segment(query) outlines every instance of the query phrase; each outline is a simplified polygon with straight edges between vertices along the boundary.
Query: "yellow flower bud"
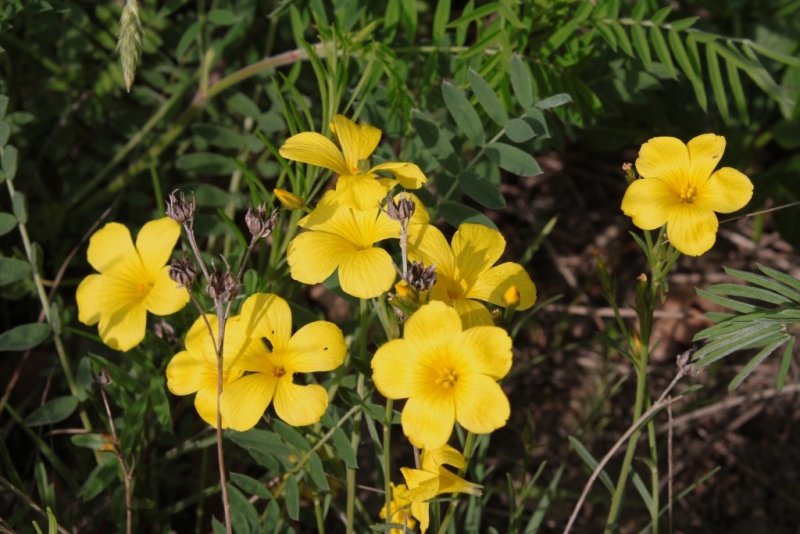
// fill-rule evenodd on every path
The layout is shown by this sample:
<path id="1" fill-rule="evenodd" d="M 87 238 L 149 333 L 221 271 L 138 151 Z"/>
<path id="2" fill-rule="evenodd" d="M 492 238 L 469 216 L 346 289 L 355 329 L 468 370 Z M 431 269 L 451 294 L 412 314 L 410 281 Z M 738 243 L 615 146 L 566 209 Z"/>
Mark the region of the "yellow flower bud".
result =
<path id="1" fill-rule="evenodd" d="M 503 296 L 503 301 L 507 307 L 515 307 L 519 305 L 520 299 L 519 289 L 518 289 L 517 285 L 511 285 L 505 292 Z"/>
<path id="2" fill-rule="evenodd" d="M 394 286 L 395 288 L 396 295 L 401 298 L 409 298 L 414 299 L 414 295 L 412 290 L 404 280 Z"/>
<path id="3" fill-rule="evenodd" d="M 284 207 L 291 210 L 305 209 L 305 204 L 302 198 L 286 190 L 276 188 L 273 192 Z"/>

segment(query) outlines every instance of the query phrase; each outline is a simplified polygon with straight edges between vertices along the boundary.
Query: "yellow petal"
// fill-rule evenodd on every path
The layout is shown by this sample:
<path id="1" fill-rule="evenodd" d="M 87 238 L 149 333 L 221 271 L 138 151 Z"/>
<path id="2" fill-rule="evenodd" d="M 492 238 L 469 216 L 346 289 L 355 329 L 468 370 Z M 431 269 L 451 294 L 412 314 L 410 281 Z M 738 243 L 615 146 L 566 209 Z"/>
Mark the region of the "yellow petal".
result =
<path id="1" fill-rule="evenodd" d="M 181 225 L 169 218 L 165 217 L 147 223 L 141 228 L 136 241 L 136 248 L 144 268 L 151 277 L 155 278 L 169 260 L 173 250 L 181 234 Z"/>
<path id="2" fill-rule="evenodd" d="M 386 239 L 398 239 L 401 233 L 399 222 L 391 219 L 384 211 L 379 211 L 377 217 L 373 216 L 371 222 L 369 230 L 372 244 Z M 354 212 L 354 216 L 360 221 L 362 218 L 366 218 L 366 212 Z M 365 223 L 359 222 L 360 225 Z"/>
<path id="3" fill-rule="evenodd" d="M 683 204 L 676 207 L 671 213 L 667 228 L 667 234 L 672 245 L 682 253 L 693 256 L 698 256 L 709 250 L 714 244 L 718 227 L 718 220 L 713 211 L 701 207 L 695 204 Z"/>
<path id="4" fill-rule="evenodd" d="M 280 155 L 287 159 L 306 163 L 331 170 L 339 174 L 347 175 L 351 173 L 342 156 L 334 143 L 319 133 L 311 132 L 303 132 L 290 137 L 279 150 Z"/>
<path id="5" fill-rule="evenodd" d="M 500 387 L 491 377 L 477 373 L 469 373 L 459 377 L 455 390 L 455 402 L 456 420 L 466 429 L 474 433 L 481 434 L 489 433 L 505 425 L 510 415 L 510 405 L 506 396 Z"/>
<path id="6" fill-rule="evenodd" d="M 135 248 L 129 231 L 125 226 L 118 223 L 108 223 L 91 237 L 87 253 L 87 259 L 91 266 L 102 274 L 113 275 L 123 279 L 138 282 L 145 282 L 148 278 L 147 273 Z"/>
<path id="7" fill-rule="evenodd" d="M 141 342 L 145 335 L 147 311 L 141 303 L 134 303 L 117 309 L 113 312 L 103 314 L 99 322 L 98 332 L 104 343 L 113 349 L 125 352 L 133 348 Z"/>
<path id="8" fill-rule="evenodd" d="M 467 293 L 467 298 L 487 301 L 499 306 L 505 306 L 504 295 L 511 286 L 516 286 L 519 296 L 519 303 L 516 309 L 521 311 L 530 308 L 535 303 L 537 295 L 536 289 L 529 275 L 521 265 L 508 262 L 491 268 L 480 275 L 475 283 Z"/>
<path id="9" fill-rule="evenodd" d="M 421 534 L 425 534 L 425 533 L 429 527 L 430 520 L 429 517 L 429 503 L 412 503 L 411 508 L 411 512 L 413 516 L 420 524 L 420 530 Z"/>
<path id="10" fill-rule="evenodd" d="M 103 304 L 104 282 L 105 275 L 95 274 L 86 277 L 79 285 L 76 292 L 76 298 L 79 315 L 79 321 L 87 325 L 91 326 L 99 322 L 101 316 L 104 310 Z"/>
<path id="11" fill-rule="evenodd" d="M 645 230 L 651 230 L 659 228 L 666 222 L 673 207 L 682 203 L 678 192 L 667 181 L 657 178 L 647 178 L 636 180 L 630 184 L 623 198 L 621 208 L 624 214 L 633 218 L 633 224 Z"/>
<path id="12" fill-rule="evenodd" d="M 256 293 L 249 297 L 242 306 L 240 317 L 245 331 L 245 335 L 252 338 L 267 338 L 276 350 L 282 350 L 288 347 L 290 343 L 292 327 L 292 317 L 290 307 L 285 300 L 274 294 Z"/>
<path id="13" fill-rule="evenodd" d="M 155 273 L 154 284 L 145 297 L 143 303 L 146 309 L 153 314 L 161 316 L 172 314 L 182 309 L 189 301 L 190 297 L 188 291 L 184 288 L 180 288 L 176 287 L 176 283 L 169 278 L 169 266 L 163 266 Z"/>
<path id="14" fill-rule="evenodd" d="M 341 115 L 335 115 L 333 119 L 336 135 L 342 148 L 342 150 L 347 167 L 351 171 L 343 174 L 352 174 L 358 170 L 358 162 L 362 160 L 367 160 L 372 154 L 380 141 L 381 135 L 381 130 L 368 125 L 357 125 L 348 118 Z"/>
<path id="15" fill-rule="evenodd" d="M 366 299 L 376 297 L 389 290 L 395 281 L 396 273 L 391 257 L 385 250 L 378 248 L 370 248 L 351 253 L 343 258 L 339 267 L 339 280 L 343 291 L 353 296 Z"/>
<path id="16" fill-rule="evenodd" d="M 474 362 L 476 372 L 488 375 L 495 380 L 499 380 L 506 376 L 512 365 L 512 340 L 504 329 L 493 326 L 477 326 L 464 331 L 459 337 L 458 353 L 465 355 Z"/>
<path id="17" fill-rule="evenodd" d="M 212 369 L 210 373 L 204 360 L 200 360 L 192 355 L 187 351 L 182 351 L 175 355 L 170 361 L 166 369 L 167 383 L 167 387 L 173 394 L 181 396 L 194 393 L 200 389 L 209 385 L 209 375 L 212 379 L 213 384 L 216 380 L 216 374 Z"/>
<path id="18" fill-rule="evenodd" d="M 402 494 L 402 498 L 414 502 L 422 502 L 435 497 L 438 493 L 438 486 L 439 478 L 438 471 L 434 471 L 423 469 L 401 468 L 401 472 L 409 488 Z M 427 451 L 422 453 L 424 458 Z"/>
<path id="19" fill-rule="evenodd" d="M 216 429 L 217 411 L 217 388 L 215 384 L 213 387 L 207 387 L 199 390 L 196 395 L 194 404 L 197 411 L 201 418 L 208 424 Z M 228 428 L 227 420 L 223 416 L 221 428 Z"/>
<path id="20" fill-rule="evenodd" d="M 440 468 L 440 494 L 457 493 L 464 493 L 475 496 L 479 496 L 482 494 L 481 490 L 483 486 L 469 482 L 444 468 Z"/>
<path id="21" fill-rule="evenodd" d="M 222 414 L 226 423 L 233 429 L 239 431 L 247 431 L 256 425 L 272 400 L 280 379 L 276 377 L 260 373 L 256 373 L 240 378 L 224 389 L 221 398 Z"/>
<path id="22" fill-rule="evenodd" d="M 643 144 L 640 150 L 638 159 L 636 161 L 636 168 L 640 175 L 647 179 L 660 178 L 678 189 L 684 185 L 688 178 L 690 167 L 689 153 L 686 145 L 677 138 L 669 137 L 656 137 Z"/>
<path id="23" fill-rule="evenodd" d="M 193 357 L 205 359 L 212 366 L 216 366 L 216 355 L 215 348 L 208 331 L 208 327 L 203 317 L 198 317 L 189 330 L 186 335 L 185 344 L 187 351 L 191 353 Z M 206 317 L 216 339 L 219 324 L 217 316 L 213 314 L 206 314 Z"/>
<path id="24" fill-rule="evenodd" d="M 712 134 L 704 134 L 694 138 L 687 143 L 690 161 L 689 183 L 697 187 L 705 183 L 719 162 L 724 152 L 726 145 L 725 137 Z"/>
<path id="25" fill-rule="evenodd" d="M 449 394 L 441 394 L 438 388 L 426 394 L 418 395 L 408 399 L 403 410 L 401 418 L 403 430 L 411 443 L 420 448 L 437 448 L 446 444 L 452 432 L 455 419 L 455 405 L 453 396 Z"/>
<path id="26" fill-rule="evenodd" d="M 310 230 L 312 229 L 316 230 L 333 231 L 327 225 L 337 215 L 337 211 L 340 207 L 340 203 L 338 202 L 335 190 L 329 190 L 323 196 L 315 208 L 306 216 L 297 222 L 299 226 Z"/>
<path id="27" fill-rule="evenodd" d="M 290 273 L 293 279 L 306 284 L 319 284 L 328 278 L 348 255 L 354 254 L 356 249 L 353 244 L 341 237 L 326 232 L 310 231 L 297 236 L 288 246 L 287 259 L 290 269 Z"/>
<path id="28" fill-rule="evenodd" d="M 385 397 L 391 399 L 400 399 L 410 397 L 414 391 L 413 376 L 413 364 L 416 354 L 409 348 L 410 344 L 405 339 L 395 339 L 381 346 L 376 352 L 372 360 L 371 366 L 373 370 L 372 378 L 378 391 Z M 412 318 L 418 314 L 415 313 Z"/>
<path id="29" fill-rule="evenodd" d="M 464 298 L 459 298 L 451 300 L 455 311 L 460 315 L 464 330 L 478 326 L 492 326 L 494 323 L 491 314 L 485 305 L 477 301 Z"/>
<path id="30" fill-rule="evenodd" d="M 285 363 L 286 367 L 293 372 L 305 373 L 331 371 L 343 364 L 348 348 L 341 331 L 335 324 L 325 321 L 317 321 L 306 325 L 298 330 L 291 339 L 287 351 L 289 355 Z"/>
<path id="31" fill-rule="evenodd" d="M 431 225 L 409 225 L 408 250 L 409 259 L 415 261 L 421 261 L 427 266 L 435 264 L 437 275 L 453 278 L 455 271 L 455 257 L 445 237 L 439 229 Z"/>
<path id="32" fill-rule="evenodd" d="M 372 175 L 357 174 L 359 175 L 341 175 L 338 179 L 336 185 L 336 197 L 338 202 L 356 210 L 369 210 L 373 208 L 377 208 L 381 201 L 391 189 L 394 184 L 389 181 L 379 181 Z"/>
<path id="33" fill-rule="evenodd" d="M 422 469 L 439 474 L 439 467 L 445 465 L 449 465 L 459 469 L 466 466 L 466 461 L 464 457 L 460 452 L 449 445 L 445 445 L 437 449 L 430 449 L 423 452 L 421 464 Z"/>
<path id="34" fill-rule="evenodd" d="M 410 163 L 392 162 L 387 162 L 374 167 L 368 172 L 386 171 L 391 173 L 404 189 L 419 189 L 423 184 L 427 182 L 427 178 L 418 166 Z"/>
<path id="35" fill-rule="evenodd" d="M 456 310 L 439 301 L 434 301 L 420 307 L 406 322 L 404 330 L 404 339 L 411 344 L 409 352 L 417 351 L 427 346 L 438 343 L 443 340 L 460 334 L 463 329 L 461 320 Z"/>
<path id="36" fill-rule="evenodd" d="M 275 410 L 279 417 L 288 424 L 296 427 L 309 425 L 318 422 L 327 409 L 328 399 L 326 390 L 321 386 L 314 384 L 304 386 L 292 383 L 288 375 L 280 380 L 275 396 Z"/>
<path id="37" fill-rule="evenodd" d="M 501 233 L 480 224 L 471 224 L 467 223 L 460 225 L 452 240 L 452 248 L 455 259 L 457 273 L 455 278 L 463 278 L 469 287 L 477 280 L 479 276 L 497 262 L 505 249 L 506 242 Z"/>
<path id="38" fill-rule="evenodd" d="M 741 209 L 750 201 L 753 191 L 753 184 L 746 175 L 730 167 L 723 167 L 711 175 L 708 181 L 701 187 L 695 200 L 694 204 L 719 213 L 730 213 Z"/>

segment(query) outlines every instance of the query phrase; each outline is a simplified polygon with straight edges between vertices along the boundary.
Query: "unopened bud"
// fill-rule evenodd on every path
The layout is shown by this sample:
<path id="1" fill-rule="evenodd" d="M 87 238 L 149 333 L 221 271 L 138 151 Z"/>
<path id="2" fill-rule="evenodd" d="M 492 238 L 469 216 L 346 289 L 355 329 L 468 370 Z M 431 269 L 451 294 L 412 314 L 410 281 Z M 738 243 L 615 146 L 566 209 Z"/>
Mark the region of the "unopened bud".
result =
<path id="1" fill-rule="evenodd" d="M 251 234 L 255 238 L 265 238 L 269 236 L 277 224 L 278 210 L 276 209 L 267 217 L 265 206 L 259 206 L 255 208 L 250 207 L 246 213 L 245 220 L 247 226 Z"/>
<path id="2" fill-rule="evenodd" d="M 109 369 L 103 368 L 100 372 L 95 375 L 95 382 L 101 386 L 105 386 L 111 384 L 112 379 L 108 370 Z"/>
<path id="3" fill-rule="evenodd" d="M 519 288 L 515 285 L 511 285 L 505 292 L 503 296 L 503 302 L 507 308 L 512 307 L 518 307 L 520 300 Z"/>
<path id="4" fill-rule="evenodd" d="M 431 289 L 435 284 L 437 279 L 437 275 L 435 271 L 436 263 L 426 268 L 422 261 L 413 261 L 404 278 L 408 285 L 419 291 L 426 291 Z"/>
<path id="5" fill-rule="evenodd" d="M 398 221 L 407 221 L 412 217 L 415 211 L 415 202 L 410 198 L 406 198 L 404 193 L 401 193 L 396 202 L 390 195 L 387 195 L 387 204 L 384 212 L 392 219 Z"/>
<path id="6" fill-rule="evenodd" d="M 179 197 L 174 192 L 169 194 L 166 204 L 166 213 L 168 217 L 180 224 L 183 224 L 192 221 L 194 217 L 196 206 L 194 201 L 190 202 L 186 200 L 183 192 L 179 192 Z"/>
<path id="7" fill-rule="evenodd" d="M 179 287 L 190 287 L 196 278 L 197 270 L 194 264 L 187 258 L 177 260 L 173 259 L 169 271 L 169 275 L 170 279 L 177 283 Z"/>
<path id="8" fill-rule="evenodd" d="M 306 207 L 302 198 L 286 190 L 276 188 L 273 191 L 274 194 L 285 208 L 292 210 L 305 209 Z"/>
<path id="9" fill-rule="evenodd" d="M 637 176 L 632 163 L 623 163 L 622 168 L 626 174 L 626 178 L 630 184 L 637 179 Z"/>
<path id="10" fill-rule="evenodd" d="M 414 298 L 414 294 L 410 287 L 405 281 L 401 281 L 394 286 L 396 295 L 401 298 Z"/>

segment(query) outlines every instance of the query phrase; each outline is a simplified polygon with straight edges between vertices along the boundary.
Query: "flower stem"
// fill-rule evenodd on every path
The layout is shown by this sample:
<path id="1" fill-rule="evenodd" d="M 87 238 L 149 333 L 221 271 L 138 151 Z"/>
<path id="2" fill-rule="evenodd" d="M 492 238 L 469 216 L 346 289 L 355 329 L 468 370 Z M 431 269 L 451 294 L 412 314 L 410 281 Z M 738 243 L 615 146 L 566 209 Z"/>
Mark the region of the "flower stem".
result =
<path id="1" fill-rule="evenodd" d="M 232 534 L 232 529 L 230 507 L 226 478 L 222 429 L 222 421 L 220 400 L 223 388 L 223 352 L 224 334 L 226 318 L 223 314 L 223 303 L 217 299 L 216 304 L 219 324 L 218 331 L 217 360 L 218 365 L 217 374 L 216 432 L 221 491 L 223 504 L 226 534 Z"/>
<path id="2" fill-rule="evenodd" d="M 465 465 L 458 472 L 458 476 L 462 478 L 465 476 L 467 469 L 469 465 L 474 447 L 476 436 L 473 432 L 467 432 L 463 454 L 465 458 Z M 458 502 L 455 500 L 450 502 L 445 516 L 438 531 L 438 534 L 446 534 L 450 523 L 455 513 Z M 456 493 L 451 496 L 455 497 Z"/>
<path id="3" fill-rule="evenodd" d="M 319 494 L 315 494 L 313 498 L 315 512 L 317 524 L 317 532 L 320 534 L 325 534 L 324 519 L 320 502 Z"/>
<path id="4" fill-rule="evenodd" d="M 393 415 L 393 399 L 387 399 L 385 415 L 386 421 L 383 431 L 384 476 L 385 499 L 386 513 L 386 522 L 387 524 L 392 522 L 391 506 L 392 502 L 391 479 L 390 475 L 391 471 L 391 457 L 390 453 L 391 439 L 391 427 Z"/>
<path id="5" fill-rule="evenodd" d="M 347 467 L 347 491 L 346 514 L 347 523 L 346 530 L 346 534 L 352 534 L 354 527 L 355 495 L 356 485 L 356 468 Z M 362 361 L 366 360 L 367 331 L 368 325 L 369 313 L 366 299 L 360 299 L 360 321 L 359 344 L 359 357 Z M 362 412 L 360 411 L 355 414 L 354 419 L 351 443 L 356 459 L 358 456 L 358 447 L 360 440 L 360 427 L 362 416 Z M 363 395 L 365 382 L 364 375 L 359 373 L 357 380 L 356 392 L 360 400 Z"/>

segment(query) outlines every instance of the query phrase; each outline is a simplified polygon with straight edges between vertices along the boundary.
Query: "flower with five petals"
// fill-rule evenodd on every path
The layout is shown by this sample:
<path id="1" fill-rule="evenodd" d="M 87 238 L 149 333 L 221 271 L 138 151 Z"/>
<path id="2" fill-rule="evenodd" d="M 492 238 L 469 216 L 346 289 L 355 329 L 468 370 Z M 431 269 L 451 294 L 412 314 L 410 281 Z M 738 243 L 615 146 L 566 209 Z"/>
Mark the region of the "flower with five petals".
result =
<path id="1" fill-rule="evenodd" d="M 90 326 L 99 323 L 98 330 L 102 341 L 114 350 L 127 351 L 134 347 L 145 337 L 147 311 L 157 315 L 169 315 L 182 309 L 189 300 L 189 294 L 185 289 L 176 287 L 175 282 L 170 279 L 168 261 L 181 233 L 181 225 L 168 218 L 163 218 L 146 223 L 139 232 L 134 246 L 130 232 L 124 225 L 117 223 L 108 223 L 91 237 L 87 255 L 89 263 L 100 273 L 87 276 L 78 286 L 76 297 L 80 322 Z"/>
<path id="2" fill-rule="evenodd" d="M 653 230 L 667 224 L 667 233 L 670 243 L 682 253 L 696 257 L 709 250 L 714 244 L 719 223 L 714 212 L 729 213 L 739 210 L 749 202 L 752 196 L 753 186 L 747 176 L 728 166 L 714 171 L 725 149 L 725 138 L 714 134 L 702 134 L 685 144 L 675 137 L 655 137 L 642 145 L 635 166 L 642 178 L 632 182 L 625 193 L 621 207 L 624 213 L 633 218 L 634 225 L 645 230 Z"/>
<path id="3" fill-rule="evenodd" d="M 449 246 L 441 231 L 432 225 L 412 227 L 409 233 L 409 259 L 422 261 L 427 265 L 436 264 L 437 280 L 430 293 L 430 298 L 452 305 L 460 315 L 465 328 L 480 325 L 493 325 L 491 314 L 485 306 L 475 300 L 483 300 L 504 308 L 507 304 L 503 297 L 512 286 L 516 286 L 519 293 L 519 301 L 516 309 L 522 311 L 530 308 L 536 301 L 536 289 L 528 274 L 520 264 L 509 262 L 493 266 L 505 250 L 506 241 L 499 232 L 482 225 L 465 223 L 459 226 Z"/>
<path id="4" fill-rule="evenodd" d="M 282 420 L 293 426 L 302 426 L 317 423 L 327 408 L 328 398 L 326 390 L 318 384 L 301 385 L 294 382 L 295 373 L 308 373 L 333 370 L 343 363 L 348 348 L 341 331 L 336 325 L 326 321 L 316 321 L 303 326 L 293 336 L 291 311 L 286 301 L 276 295 L 257 293 L 248 298 L 243 305 L 239 319 L 226 334 L 225 346 L 231 345 L 234 356 L 230 364 L 232 370 L 246 371 L 251 373 L 239 379 L 223 391 L 221 402 L 222 415 L 231 428 L 243 432 L 255 426 L 269 405 L 274 400 L 275 411 Z"/>
<path id="5" fill-rule="evenodd" d="M 418 166 L 410 163 L 390 162 L 379 164 L 370 168 L 361 162 L 367 161 L 377 147 L 381 137 L 381 130 L 368 125 L 357 125 L 349 119 L 341 115 L 334 115 L 331 127 L 342 151 L 328 138 L 316 132 L 302 132 L 289 138 L 279 151 L 284 158 L 325 168 L 333 171 L 339 175 L 336 187 L 339 202 L 358 210 L 365 210 L 375 207 L 397 183 L 406 189 L 418 189 L 428 180 Z M 381 177 L 377 174 L 380 170 L 394 175 L 394 179 Z"/>
<path id="6" fill-rule="evenodd" d="M 467 430 L 478 434 L 489 433 L 505 425 L 510 413 L 510 407 L 507 397 L 497 382 L 507 374 L 512 362 L 511 339 L 503 328 L 491 326 L 478 326 L 463 331 L 461 319 L 456 311 L 442 302 L 433 301 L 421 307 L 406 321 L 403 338 L 390 341 L 378 349 L 372 360 L 373 380 L 378 391 L 388 399 L 408 399 L 402 412 L 401 421 L 404 433 L 415 446 L 426 449 L 435 449 L 445 445 L 450 437 L 456 421 Z"/>

